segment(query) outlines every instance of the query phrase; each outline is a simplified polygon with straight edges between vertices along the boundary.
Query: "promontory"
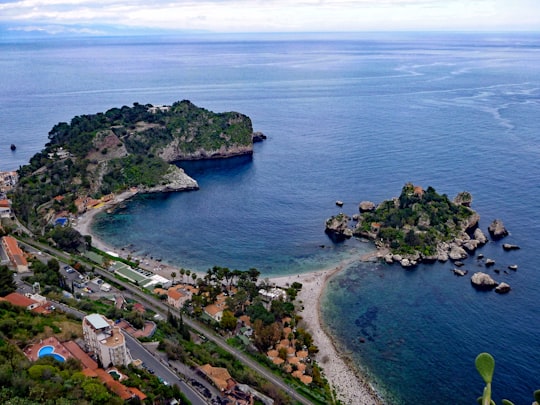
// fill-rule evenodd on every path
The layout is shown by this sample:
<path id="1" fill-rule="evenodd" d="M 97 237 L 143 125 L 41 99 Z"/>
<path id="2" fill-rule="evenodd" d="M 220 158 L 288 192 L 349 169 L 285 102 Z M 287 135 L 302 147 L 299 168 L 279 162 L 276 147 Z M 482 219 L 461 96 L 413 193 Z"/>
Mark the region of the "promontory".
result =
<path id="1" fill-rule="evenodd" d="M 136 103 L 131 107 L 112 108 L 104 113 L 76 116 L 69 123 L 63 122 L 56 124 L 48 134 L 49 141 L 41 152 L 34 155 L 28 164 L 19 169 L 19 183 L 11 196 L 16 216 L 31 228 L 41 228 L 63 212 L 67 215 L 79 213 L 81 204 L 87 206 L 89 202 L 106 200 L 108 196 L 133 188 L 143 192 L 193 190 L 198 188 L 197 182 L 186 174 L 175 162 L 186 160 L 213 159 L 253 154 L 253 143 L 266 138 L 261 132 L 254 133 L 250 118 L 238 112 L 216 113 L 196 106 L 184 99 L 169 106 L 144 105 Z"/>

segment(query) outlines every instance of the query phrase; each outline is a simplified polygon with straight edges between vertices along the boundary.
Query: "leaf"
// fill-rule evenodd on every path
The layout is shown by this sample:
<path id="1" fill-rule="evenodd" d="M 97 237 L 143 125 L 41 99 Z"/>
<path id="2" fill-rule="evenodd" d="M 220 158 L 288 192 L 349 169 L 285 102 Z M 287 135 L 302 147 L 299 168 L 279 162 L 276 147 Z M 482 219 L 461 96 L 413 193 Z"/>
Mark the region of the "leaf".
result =
<path id="1" fill-rule="evenodd" d="M 486 384 L 491 384 L 493 376 L 495 364 L 494 358 L 488 353 L 483 352 L 479 354 L 476 358 L 475 363 L 477 370 L 483 379 Z"/>
<path id="2" fill-rule="evenodd" d="M 502 402 L 501 400 L 502 405 L 514 405 L 514 403 L 506 399 L 502 399 Z"/>
<path id="3" fill-rule="evenodd" d="M 534 398 L 536 402 L 540 404 L 540 390 L 536 390 L 535 392 L 534 390 Z"/>

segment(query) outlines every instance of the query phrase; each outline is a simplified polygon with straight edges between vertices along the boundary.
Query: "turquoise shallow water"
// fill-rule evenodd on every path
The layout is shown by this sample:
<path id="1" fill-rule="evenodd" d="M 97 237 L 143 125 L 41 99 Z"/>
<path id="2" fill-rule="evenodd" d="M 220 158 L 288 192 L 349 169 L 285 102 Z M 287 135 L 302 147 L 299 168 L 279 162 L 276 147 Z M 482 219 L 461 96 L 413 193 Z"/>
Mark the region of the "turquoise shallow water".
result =
<path id="1" fill-rule="evenodd" d="M 254 158 L 182 165 L 200 182 L 200 191 L 138 198 L 113 215 L 105 215 L 95 224 L 94 232 L 111 244 L 201 271 L 215 265 L 244 269 L 257 266 L 265 276 L 300 272 L 328 266 L 371 250 L 372 245 L 354 240 L 336 246 L 324 235 L 324 219 L 342 210 L 352 215 L 361 200 L 379 201 L 397 195 L 407 180 L 452 196 L 463 190 L 471 191 L 484 231 L 492 219 L 501 217 L 512 234 L 504 241 L 521 245 L 521 251 L 503 253 L 499 243 L 489 243 L 481 252 L 495 259 L 501 270 L 511 263 L 519 264 L 518 271 L 496 277 L 511 284 L 513 291 L 505 296 L 473 291 L 468 279 L 452 276 L 450 264 L 423 265 L 411 271 L 375 263 L 356 263 L 331 281 L 323 305 L 323 317 L 352 359 L 366 369 L 392 404 L 472 403 L 482 390 L 481 381 L 474 369 L 474 356 L 484 350 L 494 353 L 497 363 L 494 391 L 496 399 L 505 396 L 519 404 L 531 403 L 533 389 L 540 388 L 540 345 L 538 295 L 540 280 L 535 266 L 538 262 L 540 153 L 540 100 L 539 43 L 535 35 L 453 35 L 363 35 L 348 38 L 239 41 L 166 38 L 87 39 L 0 44 L 2 142 L 8 146 L 16 139 L 17 153 L 0 155 L 2 169 L 16 168 L 41 148 L 52 125 L 78 114 L 91 113 L 134 102 L 168 104 L 184 98 L 213 111 L 238 110 L 251 116 L 255 129 L 265 132 L 269 140 L 256 145 Z M 474 258 L 465 263 L 470 272 L 481 268 Z M 337 199 L 346 202 L 341 210 L 334 205 Z"/>

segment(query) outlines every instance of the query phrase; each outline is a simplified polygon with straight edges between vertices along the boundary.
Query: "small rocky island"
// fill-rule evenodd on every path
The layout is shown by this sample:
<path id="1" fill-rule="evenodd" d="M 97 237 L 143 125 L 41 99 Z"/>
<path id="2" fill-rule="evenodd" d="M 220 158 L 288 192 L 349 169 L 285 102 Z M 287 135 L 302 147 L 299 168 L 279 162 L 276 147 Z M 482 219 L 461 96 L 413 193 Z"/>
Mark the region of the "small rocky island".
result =
<path id="1" fill-rule="evenodd" d="M 470 192 L 461 192 L 452 201 L 445 195 L 438 194 L 432 186 L 425 189 L 407 182 L 402 189 L 400 196 L 376 205 L 372 202 L 364 201 L 359 204 L 359 212 L 352 217 L 341 213 L 326 220 L 326 232 L 335 242 L 354 236 L 367 238 L 373 240 L 387 263 L 399 262 L 403 267 L 410 267 L 422 262 L 445 261 L 449 260 L 458 261 L 467 257 L 479 247 L 487 243 L 488 239 L 478 226 L 480 216 L 471 208 L 472 198 Z M 356 221 L 355 227 L 350 226 L 350 220 Z"/>

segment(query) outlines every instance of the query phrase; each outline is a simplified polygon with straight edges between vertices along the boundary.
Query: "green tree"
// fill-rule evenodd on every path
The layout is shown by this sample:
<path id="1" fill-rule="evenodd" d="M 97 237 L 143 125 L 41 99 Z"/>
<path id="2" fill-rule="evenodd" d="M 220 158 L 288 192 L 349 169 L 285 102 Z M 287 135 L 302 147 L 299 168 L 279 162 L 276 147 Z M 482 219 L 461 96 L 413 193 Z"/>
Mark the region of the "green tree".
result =
<path id="1" fill-rule="evenodd" d="M 84 382 L 82 387 L 84 392 L 85 397 L 89 400 L 94 404 L 107 404 L 111 398 L 111 395 L 103 385 L 95 381 L 91 380 L 88 380 Z"/>
<path id="2" fill-rule="evenodd" d="M 4 297 L 6 295 L 16 290 L 16 285 L 13 278 L 13 274 L 11 270 L 6 266 L 0 266 L 0 296 Z"/>
<path id="3" fill-rule="evenodd" d="M 233 331 L 236 327 L 237 323 L 237 319 L 234 315 L 230 310 L 224 310 L 223 313 L 220 323 L 221 328 L 226 330 Z"/>

